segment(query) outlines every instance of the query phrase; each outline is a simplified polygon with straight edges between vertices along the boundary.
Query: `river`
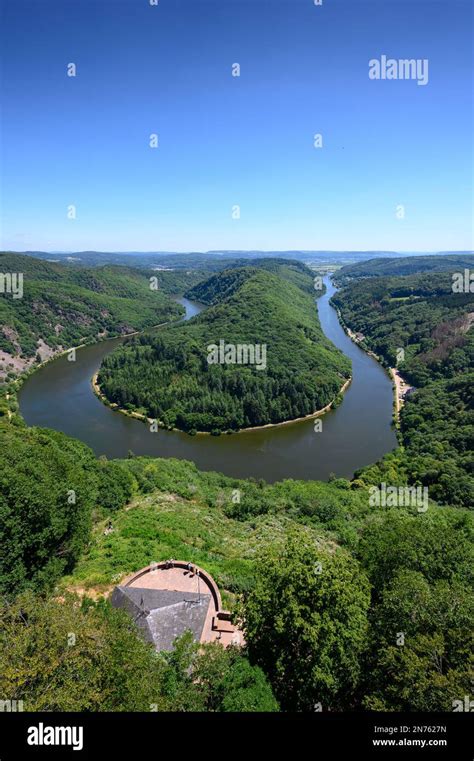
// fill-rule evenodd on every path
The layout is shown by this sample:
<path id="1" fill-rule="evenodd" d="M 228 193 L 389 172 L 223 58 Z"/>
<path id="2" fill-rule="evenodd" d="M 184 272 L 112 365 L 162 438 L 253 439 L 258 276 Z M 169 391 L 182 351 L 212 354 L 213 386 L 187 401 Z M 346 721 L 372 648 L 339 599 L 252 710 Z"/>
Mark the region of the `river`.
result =
<path id="1" fill-rule="evenodd" d="M 82 348 L 76 352 L 76 362 L 70 362 L 64 354 L 38 370 L 26 380 L 19 393 L 20 410 L 27 424 L 56 429 L 81 440 L 90 446 L 98 456 L 105 455 L 109 458 L 125 457 L 130 450 L 137 455 L 180 458 L 194 461 L 200 469 L 219 471 L 232 476 L 263 478 L 270 483 L 285 478 L 327 480 L 331 473 L 341 477 L 351 477 L 356 469 L 375 461 L 396 446 L 396 435 L 391 425 L 393 397 L 391 381 L 380 365 L 352 342 L 341 327 L 337 314 L 329 302 L 335 289 L 329 279 L 325 277 L 326 293 L 316 301 L 321 325 L 328 338 L 352 360 L 353 379 L 340 406 L 322 417 L 322 431 L 315 432 L 313 420 L 230 435 L 192 437 L 180 432 L 161 430 L 152 434 L 147 425 L 110 409 L 99 401 L 92 391 L 91 380 L 105 355 L 125 339 L 118 338 Z M 186 320 L 200 312 L 203 307 L 182 297 L 179 302 L 186 307 Z"/>

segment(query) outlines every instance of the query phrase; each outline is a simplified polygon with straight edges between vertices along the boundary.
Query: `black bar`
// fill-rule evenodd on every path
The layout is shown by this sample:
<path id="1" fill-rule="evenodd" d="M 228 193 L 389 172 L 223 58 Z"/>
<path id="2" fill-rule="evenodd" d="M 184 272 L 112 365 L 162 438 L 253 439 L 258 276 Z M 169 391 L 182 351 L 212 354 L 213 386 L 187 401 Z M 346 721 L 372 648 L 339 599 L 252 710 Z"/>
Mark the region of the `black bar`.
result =
<path id="1" fill-rule="evenodd" d="M 294 754 L 304 753 L 307 758 L 325 761 L 332 758 L 445 759 L 456 761 L 473 761 L 472 735 L 473 723 L 470 713 L 369 713 L 259 714 L 115 713 L 111 714 L 59 713 L 19 713 L 0 713 L 0 761 L 14 761 L 25 758 L 95 759 L 130 758 L 136 761 L 140 758 L 162 759 L 164 755 L 175 757 L 184 753 L 194 755 L 243 757 L 258 750 L 267 758 L 272 751 L 283 753 L 289 742 L 294 747 Z M 31 727 L 39 727 L 43 724 L 43 740 L 49 738 L 49 727 L 83 727 L 83 748 L 77 750 L 65 745 L 30 745 L 27 741 Z M 79 744 L 80 735 L 64 737 Z"/>

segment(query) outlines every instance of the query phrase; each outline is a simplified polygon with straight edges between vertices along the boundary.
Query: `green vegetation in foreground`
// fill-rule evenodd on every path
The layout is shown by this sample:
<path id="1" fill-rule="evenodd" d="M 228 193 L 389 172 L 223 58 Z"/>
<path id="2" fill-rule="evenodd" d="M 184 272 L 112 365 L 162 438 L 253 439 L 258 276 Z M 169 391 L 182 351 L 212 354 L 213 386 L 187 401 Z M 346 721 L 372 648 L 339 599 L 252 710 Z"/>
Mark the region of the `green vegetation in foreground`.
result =
<path id="1" fill-rule="evenodd" d="M 306 491 L 302 482 L 287 481 L 271 486 L 231 478 L 215 473 L 201 473 L 192 463 L 175 460 L 135 457 L 128 460 L 111 462 L 106 465 L 118 465 L 135 478 L 134 495 L 126 510 L 104 511 L 96 521 L 92 541 L 72 575 L 64 579 L 65 583 L 74 587 L 105 589 L 122 577 L 159 559 L 184 558 L 203 566 L 214 576 L 229 603 L 231 599 L 227 593 L 240 593 L 252 586 L 255 561 L 263 547 L 284 537 L 289 528 L 300 522 L 308 522 L 308 531 L 313 534 L 315 541 L 323 541 L 333 543 L 334 529 L 339 525 L 344 534 L 345 506 L 350 504 L 355 512 L 363 513 L 367 508 L 366 494 L 353 494 L 344 480 L 330 485 L 314 482 Z M 115 530 L 106 536 L 104 530 L 110 518 Z"/>
<path id="2" fill-rule="evenodd" d="M 150 289 L 149 276 L 142 271 L 129 268 L 113 266 L 90 269 L 55 264 L 19 254 L 0 253 L 0 273 L 23 273 L 23 298 L 13 299 L 10 293 L 0 295 L 0 350 L 22 360 L 41 359 L 41 350 L 38 354 L 40 340 L 46 344 L 47 350 L 57 350 L 61 347 L 67 348 L 108 336 L 119 335 L 142 329 L 178 318 L 183 312 L 183 308 L 170 299 L 163 291 Z M 3 372 L 12 372 L 13 366 L 7 362 Z"/>
<path id="3" fill-rule="evenodd" d="M 433 323 L 451 321 L 449 295 L 431 287 L 425 293 L 381 292 L 382 298 L 371 304 L 370 281 L 363 282 L 360 315 L 367 319 L 366 342 L 378 330 L 389 339 L 388 321 L 398 337 L 407 329 L 407 363 L 421 376 L 420 388 L 404 407 L 401 424 L 405 447 L 363 470 L 355 480 L 335 479 L 327 483 L 287 480 L 273 485 L 198 471 L 192 462 L 136 457 L 118 461 L 97 460 L 85 445 L 58 432 L 26 427 L 17 412 L 0 418 L 0 689 L 3 700 L 24 700 L 24 711 L 238 711 L 313 710 L 450 711 L 471 692 L 473 657 L 473 514 L 466 509 L 430 503 L 427 512 L 407 507 L 378 508 L 371 506 L 368 484 L 428 483 L 430 496 L 463 505 L 471 483 L 462 453 L 468 449 L 470 430 L 464 419 L 472 405 L 469 376 L 463 370 L 469 347 L 467 331 L 461 341 L 452 329 L 433 334 Z M 176 641 L 173 653 L 159 653 L 140 639 L 131 619 L 99 596 L 128 574 L 151 562 L 172 556 L 195 561 L 212 573 L 245 633 L 246 648 L 224 650 L 218 643 L 199 648 L 186 634 Z M 262 277 L 282 282 L 287 292 L 295 285 L 263 270 L 246 279 L 238 269 L 222 275 L 228 284 L 258 292 Z M 232 304 L 233 292 L 208 310 L 220 319 L 220 306 Z M 200 291 L 210 301 L 217 297 L 212 278 Z M 418 323 L 406 309 L 409 302 L 415 311 L 422 300 Z M 350 302 L 355 317 L 359 312 L 357 298 Z M 465 312 L 452 315 L 456 326 Z M 298 287 L 298 298 L 310 298 Z"/>
<path id="4" fill-rule="evenodd" d="M 7 603 L 0 611 L 0 685 L 5 699 L 25 699 L 27 710 L 147 710 L 147 702 L 162 710 L 275 710 L 277 700 L 283 710 L 312 710 L 320 701 L 324 710 L 376 708 L 380 710 L 452 710 L 452 702 L 468 692 L 472 610 L 472 515 L 466 511 L 431 504 L 426 514 L 409 508 L 376 509 L 370 506 L 368 491 L 360 481 L 335 480 L 329 483 L 286 481 L 272 485 L 199 472 L 191 462 L 135 457 L 121 461 L 96 460 L 86 446 L 61 434 L 4 422 L 0 424 L 2 489 L 0 500 L 0 590 Z M 225 654 L 217 645 L 200 659 L 187 639 L 179 642 L 173 655 L 159 655 L 139 640 L 132 625 L 103 602 L 68 598 L 66 590 L 84 590 L 95 597 L 147 563 L 172 556 L 192 559 L 212 572 L 221 587 L 225 601 L 241 619 L 248 647 L 242 652 Z M 74 631 L 80 640 L 71 660 L 65 632 Z M 396 642 L 399 631 L 405 635 L 403 648 Z M 110 520 L 114 531 L 105 535 L 104 528 Z M 71 488 L 78 499 L 70 504 Z"/>
<path id="5" fill-rule="evenodd" d="M 81 601 L 69 594 L 61 600 L 39 598 L 30 593 L 21 595 L 12 606 L 0 600 L 0 691 L 11 700 L 22 700 L 26 711 L 73 712 L 92 711 L 220 711 L 225 712 L 248 711 L 277 711 L 278 706 L 266 677 L 258 666 L 253 666 L 238 648 L 225 649 L 218 644 L 196 645 L 188 632 L 176 641 L 174 652 L 157 654 L 150 645 L 139 638 L 133 620 L 122 611 L 115 610 L 106 602 Z"/>
<path id="6" fill-rule="evenodd" d="M 171 708 L 217 710 L 273 710 L 276 705 L 266 680 L 283 710 L 312 710 L 319 701 L 325 710 L 376 708 L 380 710 L 451 710 L 452 702 L 468 690 L 472 607 L 472 515 L 463 510 L 432 505 L 425 514 L 409 508 L 373 509 L 364 484 L 337 479 L 329 483 L 287 481 L 271 485 L 229 478 L 216 473 L 200 473 L 191 462 L 136 457 L 121 461 L 96 460 L 85 446 L 61 434 L 2 423 L 3 486 L 0 507 L 1 592 L 11 601 L 0 613 L 1 687 L 6 698 L 27 700 L 26 710 L 37 708 L 91 710 L 146 710 L 147 701 L 166 711 Z M 65 590 L 82 589 L 94 596 L 118 583 L 123 576 L 155 560 L 185 557 L 206 567 L 220 584 L 226 603 L 237 612 L 243 624 L 248 648 L 234 657 L 215 648 L 201 663 L 189 644 L 179 643 L 174 655 L 160 657 L 138 639 L 131 625 L 103 603 L 64 598 Z M 209 674 L 204 696 L 197 680 L 185 701 L 181 689 L 189 679 L 191 674 Z M 76 632 L 81 644 L 70 662 L 65 655 L 68 645 L 61 631 Z M 74 508 L 67 501 L 72 485 L 79 498 Z M 405 632 L 404 647 L 397 645 L 398 632 Z M 113 533 L 103 534 L 107 522 L 112 521 Z"/>
<path id="7" fill-rule="evenodd" d="M 282 271 L 273 263 L 279 274 L 255 267 L 235 268 L 219 273 L 186 294 L 213 305 L 187 323 L 162 330 L 155 334 L 143 334 L 132 339 L 104 359 L 98 377 L 101 389 L 109 401 L 129 410 L 137 411 L 159 421 L 165 426 L 178 428 L 191 433 L 198 431 L 219 432 L 280 422 L 308 415 L 333 402 L 350 373 L 350 361 L 323 335 L 315 308 L 311 273 L 303 266 L 282 264 Z M 266 370 L 254 365 L 209 364 L 207 347 L 222 340 L 227 344 L 266 344 Z M 293 283 L 302 281 L 304 290 Z"/>
<path id="8" fill-rule="evenodd" d="M 370 278 L 354 283 L 335 294 L 333 301 L 341 312 L 343 321 L 352 329 L 365 335 L 362 345 L 378 354 L 386 366 L 397 366 L 403 376 L 419 389 L 408 398 L 401 411 L 400 426 L 403 448 L 387 455 L 380 463 L 361 470 L 358 475 L 366 482 L 419 483 L 429 488 L 431 497 L 438 502 L 469 507 L 474 506 L 474 480 L 472 467 L 474 443 L 474 415 L 472 393 L 474 377 L 474 334 L 472 328 L 474 317 L 474 293 L 452 293 L 452 272 L 384 278 Z M 397 350 L 404 349 L 404 361 L 397 364 Z"/>

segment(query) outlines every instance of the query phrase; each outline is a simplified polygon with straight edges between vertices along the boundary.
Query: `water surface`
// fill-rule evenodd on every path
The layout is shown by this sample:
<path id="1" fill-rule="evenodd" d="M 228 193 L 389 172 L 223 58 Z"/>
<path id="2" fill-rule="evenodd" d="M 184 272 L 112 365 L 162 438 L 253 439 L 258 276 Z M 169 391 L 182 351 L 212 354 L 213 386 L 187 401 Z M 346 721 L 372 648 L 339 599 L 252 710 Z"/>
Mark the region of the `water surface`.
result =
<path id="1" fill-rule="evenodd" d="M 331 473 L 344 477 L 351 477 L 356 469 L 375 461 L 396 446 L 396 438 L 391 424 L 393 395 L 391 381 L 381 366 L 358 347 L 347 337 L 329 300 L 336 289 L 326 277 L 327 291 L 317 302 L 322 329 L 331 341 L 352 360 L 353 379 L 340 406 L 322 417 L 322 432 L 314 432 L 314 420 L 230 435 L 191 437 L 184 433 L 161 430 L 151 434 L 147 425 L 108 408 L 97 399 L 91 387 L 91 378 L 97 370 L 103 357 L 125 339 L 117 338 L 77 350 L 75 362 L 68 362 L 66 354 L 40 369 L 27 379 L 19 393 L 20 411 L 28 424 L 57 429 L 90 445 L 96 454 L 110 457 L 125 457 L 130 450 L 137 455 L 181 458 L 191 460 L 202 470 L 216 470 L 233 476 L 262 478 L 270 482 L 286 478 L 327 480 Z M 203 306 L 180 297 L 179 302 L 186 307 L 186 320 L 200 312 Z"/>

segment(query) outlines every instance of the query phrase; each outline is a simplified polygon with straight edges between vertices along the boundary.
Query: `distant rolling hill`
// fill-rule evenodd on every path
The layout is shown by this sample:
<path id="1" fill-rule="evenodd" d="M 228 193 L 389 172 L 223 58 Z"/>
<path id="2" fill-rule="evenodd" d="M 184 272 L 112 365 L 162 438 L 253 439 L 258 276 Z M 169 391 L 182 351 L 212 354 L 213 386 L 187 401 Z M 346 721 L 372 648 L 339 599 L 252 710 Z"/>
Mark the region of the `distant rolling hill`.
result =
<path id="1" fill-rule="evenodd" d="M 340 284 L 356 279 L 368 277 L 400 276 L 434 272 L 454 271 L 458 269 L 462 271 L 465 268 L 474 268 L 474 254 L 467 252 L 457 253 L 387 258 L 375 258 L 341 267 L 334 280 Z"/>

